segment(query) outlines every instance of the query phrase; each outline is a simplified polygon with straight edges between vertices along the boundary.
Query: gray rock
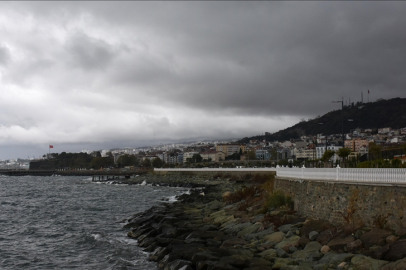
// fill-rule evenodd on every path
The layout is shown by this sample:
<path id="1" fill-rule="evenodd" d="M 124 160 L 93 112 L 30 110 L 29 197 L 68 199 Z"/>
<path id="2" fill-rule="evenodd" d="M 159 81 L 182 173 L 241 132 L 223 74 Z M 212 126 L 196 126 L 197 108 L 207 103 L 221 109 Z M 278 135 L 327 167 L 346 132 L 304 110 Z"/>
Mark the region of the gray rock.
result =
<path id="1" fill-rule="evenodd" d="M 289 256 L 288 255 L 283 249 L 279 248 L 276 249 L 277 256 L 281 258 L 285 258 Z"/>
<path id="2" fill-rule="evenodd" d="M 328 252 L 319 260 L 319 264 L 331 265 L 335 266 L 332 268 L 336 268 L 340 263 L 349 261 L 353 256 L 354 258 L 354 254 L 345 253 L 339 254 Z"/>
<path id="3" fill-rule="evenodd" d="M 274 226 L 272 226 L 267 229 L 263 231 L 247 235 L 245 237 L 246 240 L 249 241 L 256 239 L 260 239 L 264 237 L 273 233 L 274 233 Z"/>
<path id="4" fill-rule="evenodd" d="M 209 208 L 207 209 L 213 210 L 217 210 L 225 206 L 225 203 L 224 202 L 220 202 L 217 200 L 213 200 L 215 201 L 210 202 L 207 207 Z"/>
<path id="5" fill-rule="evenodd" d="M 309 239 L 312 241 L 314 241 L 318 238 L 319 234 L 317 231 L 313 231 L 309 233 Z"/>
<path id="6" fill-rule="evenodd" d="M 286 237 L 289 238 L 294 235 L 292 231 L 288 231 L 286 234 Z"/>
<path id="7" fill-rule="evenodd" d="M 243 229 L 237 233 L 237 236 L 240 237 L 245 237 L 245 236 L 250 234 L 255 233 L 257 232 L 260 227 L 261 229 L 262 224 L 255 224 L 248 226 Z"/>
<path id="8" fill-rule="evenodd" d="M 287 224 L 282 226 L 281 226 L 277 229 L 280 231 L 284 233 L 286 233 L 291 230 L 292 226 L 292 224 Z"/>
<path id="9" fill-rule="evenodd" d="M 370 270 L 379 270 L 380 268 L 388 263 L 387 261 L 373 259 L 369 257 L 363 255 L 357 254 L 359 255 L 355 255 L 351 260 L 351 265 L 357 268 L 358 269 L 364 268 Z"/>
<path id="10" fill-rule="evenodd" d="M 190 261 L 180 260 L 176 260 L 174 261 L 169 263 L 164 269 L 165 270 L 178 270 L 182 269 L 186 266 L 188 266 L 190 267 L 191 263 Z M 189 269 L 190 268 L 185 268 L 185 269 Z"/>
<path id="11" fill-rule="evenodd" d="M 252 222 L 253 223 L 255 223 L 262 220 L 264 218 L 264 214 L 262 214 L 255 216 L 255 217 Z"/>

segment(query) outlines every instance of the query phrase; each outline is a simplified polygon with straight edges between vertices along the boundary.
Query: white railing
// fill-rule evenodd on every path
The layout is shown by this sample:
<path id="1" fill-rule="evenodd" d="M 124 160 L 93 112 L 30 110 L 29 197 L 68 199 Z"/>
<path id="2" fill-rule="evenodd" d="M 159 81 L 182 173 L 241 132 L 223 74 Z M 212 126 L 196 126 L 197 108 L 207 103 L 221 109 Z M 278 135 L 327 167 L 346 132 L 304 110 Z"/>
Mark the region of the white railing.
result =
<path id="1" fill-rule="evenodd" d="M 388 168 L 339 168 L 341 167 L 333 168 L 286 168 L 276 168 L 277 176 L 307 180 L 328 180 L 350 182 L 373 183 L 389 183 L 406 184 L 406 169 Z"/>
<path id="2" fill-rule="evenodd" d="M 334 168 L 304 168 L 306 167 L 298 168 L 279 167 L 275 168 L 191 168 L 155 169 L 155 171 L 183 171 L 226 172 L 266 172 L 275 171 L 278 177 L 283 177 L 302 180 L 312 180 L 335 181 L 352 182 L 369 183 L 406 184 L 406 169 L 388 168 L 339 168 L 341 167 Z"/>

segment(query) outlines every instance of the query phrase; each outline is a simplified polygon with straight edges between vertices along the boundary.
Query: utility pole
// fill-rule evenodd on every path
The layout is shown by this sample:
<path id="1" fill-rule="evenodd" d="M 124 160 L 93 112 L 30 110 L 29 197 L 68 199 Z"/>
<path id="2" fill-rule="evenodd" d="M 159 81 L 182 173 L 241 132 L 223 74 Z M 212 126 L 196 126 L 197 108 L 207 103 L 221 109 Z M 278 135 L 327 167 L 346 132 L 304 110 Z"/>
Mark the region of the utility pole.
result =
<path id="1" fill-rule="evenodd" d="M 341 114 L 342 122 L 341 120 L 342 124 L 342 142 L 344 147 L 344 140 L 345 142 L 344 138 L 343 125 L 344 125 L 343 122 L 344 124 L 343 117 L 343 107 L 344 107 L 343 103 L 344 103 L 343 99 L 340 101 L 332 101 L 332 103 L 341 103 L 342 107 Z"/>

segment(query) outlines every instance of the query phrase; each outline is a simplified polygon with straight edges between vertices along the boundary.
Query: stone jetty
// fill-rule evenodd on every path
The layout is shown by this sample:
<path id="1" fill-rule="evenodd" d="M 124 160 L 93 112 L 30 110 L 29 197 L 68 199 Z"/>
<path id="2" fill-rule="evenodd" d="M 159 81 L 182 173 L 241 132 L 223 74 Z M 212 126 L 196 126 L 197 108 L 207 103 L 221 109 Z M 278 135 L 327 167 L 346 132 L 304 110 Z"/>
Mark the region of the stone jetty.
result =
<path id="1" fill-rule="evenodd" d="M 157 262 L 160 269 L 169 270 L 234 270 L 243 269 L 247 270 L 296 269 L 304 270 L 311 269 L 325 270 L 340 269 L 370 269 L 395 270 L 406 269 L 406 239 L 393 235 L 391 231 L 379 228 L 354 227 L 353 223 L 338 227 L 323 221 L 299 216 L 286 205 L 271 208 L 266 206 L 272 195 L 267 193 L 263 183 L 245 198 L 230 200 L 233 195 L 247 188 L 250 182 L 237 183 L 231 179 L 216 177 L 208 180 L 197 176 L 189 176 L 177 179 L 166 176 L 141 176 L 136 181 L 150 183 L 156 185 L 171 185 L 197 187 L 206 187 L 202 189 L 192 189 L 190 194 L 180 195 L 175 203 L 163 203 L 153 207 L 128 219 L 124 227 L 129 229 L 128 236 L 137 240 L 139 246 L 149 253 L 149 260 Z"/>

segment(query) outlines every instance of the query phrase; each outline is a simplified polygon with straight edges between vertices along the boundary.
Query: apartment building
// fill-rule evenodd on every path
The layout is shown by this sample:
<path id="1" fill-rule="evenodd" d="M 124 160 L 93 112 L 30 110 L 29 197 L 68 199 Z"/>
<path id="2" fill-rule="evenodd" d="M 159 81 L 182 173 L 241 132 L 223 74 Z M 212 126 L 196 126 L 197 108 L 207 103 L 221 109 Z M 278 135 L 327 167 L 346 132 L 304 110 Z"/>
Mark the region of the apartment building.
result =
<path id="1" fill-rule="evenodd" d="M 233 144 L 219 144 L 217 145 L 216 146 L 216 151 L 221 152 L 222 152 L 227 156 L 231 155 L 235 153 L 240 153 L 240 149 L 243 154 L 245 151 L 246 146 L 245 145 Z"/>

